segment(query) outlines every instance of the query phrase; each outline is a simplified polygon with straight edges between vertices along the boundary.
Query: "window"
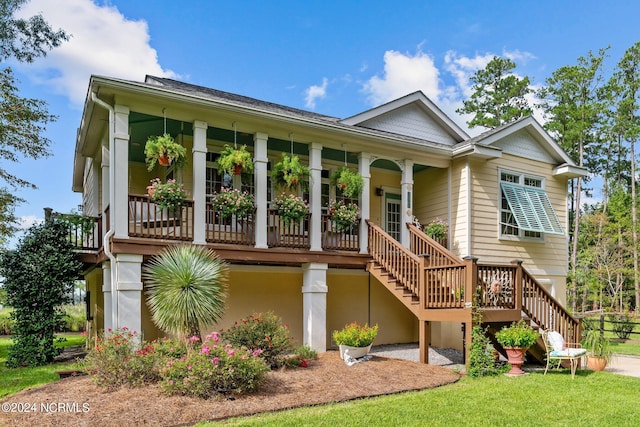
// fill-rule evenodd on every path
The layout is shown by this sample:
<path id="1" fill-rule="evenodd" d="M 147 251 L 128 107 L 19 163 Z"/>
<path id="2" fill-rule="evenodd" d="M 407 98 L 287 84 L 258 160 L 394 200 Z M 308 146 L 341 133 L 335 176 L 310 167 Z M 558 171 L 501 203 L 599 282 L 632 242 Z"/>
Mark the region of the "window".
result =
<path id="1" fill-rule="evenodd" d="M 534 239 L 542 239 L 543 233 L 556 234 L 564 234 L 562 227 L 544 189 L 544 182 L 542 178 L 508 171 L 500 171 L 500 186 L 501 190 L 500 213 L 500 233 L 501 237 L 513 236 Z"/>

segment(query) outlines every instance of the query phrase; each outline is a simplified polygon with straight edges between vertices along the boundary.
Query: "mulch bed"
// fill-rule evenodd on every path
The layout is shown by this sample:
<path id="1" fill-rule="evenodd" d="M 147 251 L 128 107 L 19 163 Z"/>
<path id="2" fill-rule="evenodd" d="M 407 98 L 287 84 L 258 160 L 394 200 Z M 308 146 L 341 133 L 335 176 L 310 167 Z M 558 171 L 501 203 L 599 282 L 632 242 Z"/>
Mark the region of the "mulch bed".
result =
<path id="1" fill-rule="evenodd" d="M 268 373 L 266 382 L 260 390 L 250 395 L 205 400 L 180 396 L 164 396 L 157 385 L 140 388 L 125 388 L 112 392 L 106 392 L 95 385 L 89 376 L 71 377 L 33 389 L 26 390 L 3 400 L 3 410 L 0 414 L 0 425 L 15 426 L 35 425 L 40 426 L 79 426 L 150 425 L 159 426 L 186 425 L 205 420 L 214 420 L 299 407 L 345 401 L 360 398 L 436 387 L 457 381 L 461 376 L 447 368 L 404 360 L 373 356 L 371 360 L 348 366 L 339 358 L 338 352 L 330 351 L 319 355 L 319 359 L 306 368 L 280 370 Z M 13 404 L 16 410 L 18 405 L 27 404 L 30 408 L 34 403 L 37 409 L 32 412 L 7 412 L 7 404 Z"/>

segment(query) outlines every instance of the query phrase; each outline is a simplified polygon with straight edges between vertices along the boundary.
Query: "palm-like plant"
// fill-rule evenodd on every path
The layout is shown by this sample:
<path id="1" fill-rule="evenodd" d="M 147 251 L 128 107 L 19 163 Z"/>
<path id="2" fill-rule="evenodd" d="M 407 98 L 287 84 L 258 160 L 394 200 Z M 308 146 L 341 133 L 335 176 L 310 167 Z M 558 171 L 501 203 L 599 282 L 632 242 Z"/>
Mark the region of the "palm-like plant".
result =
<path id="1" fill-rule="evenodd" d="M 200 337 L 201 327 L 219 320 L 223 314 L 226 295 L 228 272 L 228 265 L 213 251 L 203 247 L 191 245 L 177 245 L 169 247 L 152 259 L 144 269 L 144 278 L 148 288 L 147 292 L 149 306 L 154 323 L 162 330 L 185 338 L 195 336 Z"/>

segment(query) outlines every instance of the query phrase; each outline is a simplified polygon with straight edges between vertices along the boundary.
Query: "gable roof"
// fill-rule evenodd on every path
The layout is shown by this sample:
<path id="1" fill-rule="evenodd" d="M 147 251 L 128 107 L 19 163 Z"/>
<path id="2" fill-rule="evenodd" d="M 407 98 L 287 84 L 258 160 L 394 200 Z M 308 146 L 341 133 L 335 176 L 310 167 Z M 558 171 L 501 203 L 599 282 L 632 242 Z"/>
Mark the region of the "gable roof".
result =
<path id="1" fill-rule="evenodd" d="M 476 155 L 486 157 L 501 157 L 502 152 L 510 148 L 510 153 L 527 157 L 536 152 L 548 162 L 557 164 L 556 170 L 557 174 L 562 174 L 569 177 L 586 176 L 587 172 L 586 168 L 578 166 L 537 121 L 531 116 L 527 116 L 482 133 L 454 146 L 454 156 Z M 511 146 L 507 146 L 510 142 L 508 138 L 521 132 L 525 132 L 537 146 L 529 144 L 525 147 L 521 147 L 521 152 Z"/>
<path id="2" fill-rule="evenodd" d="M 460 142 L 469 138 L 469 135 L 451 119 L 434 103 L 420 91 L 416 91 L 395 100 L 386 103 L 366 111 L 342 120 L 341 123 L 356 126 L 361 126 L 375 119 L 380 118 L 393 112 L 411 106 L 416 106 L 428 117 L 434 121 L 442 130 L 452 137 L 456 142 Z"/>

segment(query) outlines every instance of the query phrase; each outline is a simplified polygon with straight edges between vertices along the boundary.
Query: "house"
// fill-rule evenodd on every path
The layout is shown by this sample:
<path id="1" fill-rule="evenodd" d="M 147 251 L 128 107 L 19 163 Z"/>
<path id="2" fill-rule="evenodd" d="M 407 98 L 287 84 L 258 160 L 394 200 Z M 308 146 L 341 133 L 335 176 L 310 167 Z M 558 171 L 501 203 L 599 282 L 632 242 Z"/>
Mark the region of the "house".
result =
<path id="1" fill-rule="evenodd" d="M 524 314 L 543 327 L 553 327 L 569 338 L 580 328 L 564 309 L 567 266 L 567 180 L 585 174 L 531 116 L 471 138 L 420 91 L 348 118 L 341 119 L 151 75 L 142 82 L 92 76 L 76 142 L 72 190 L 82 193 L 83 214 L 95 219 L 95 228 L 77 240 L 84 265 L 93 330 L 124 327 L 139 331 L 149 340 L 160 334 L 151 321 L 141 276 L 142 265 L 166 246 L 182 242 L 209 246 L 232 266 L 226 313 L 218 328 L 224 328 L 254 312 L 273 310 L 287 323 L 295 339 L 321 352 L 332 347 L 331 332 L 354 320 L 379 324 L 378 344 L 420 341 L 422 361 L 426 361 L 428 345 L 461 348 L 470 342 L 471 306 L 475 299 L 487 323 L 513 321 Z M 309 201 L 310 213 L 294 227 L 283 227 L 271 202 L 275 195 L 269 172 L 283 153 L 297 154 L 310 169 L 309 188 L 301 195 Z M 331 240 L 327 203 L 342 195 L 330 181 L 331 173 L 345 164 L 362 175 L 365 186 L 358 201 L 361 219 L 359 225 Z M 250 221 L 220 221 L 210 199 L 223 186 L 247 190 L 255 196 L 256 210 Z M 156 166 L 150 173 L 146 168 L 143 151 L 148 136 L 169 133 L 188 150 L 184 168 Z M 145 193 L 151 178 L 172 178 L 184 184 L 190 199 L 175 217 L 163 218 Z M 256 164 L 251 177 L 219 175 L 217 157 L 225 145 L 246 145 Z M 436 243 L 411 223 L 414 216 L 424 225 L 438 218 L 449 223 L 447 242 Z"/>

